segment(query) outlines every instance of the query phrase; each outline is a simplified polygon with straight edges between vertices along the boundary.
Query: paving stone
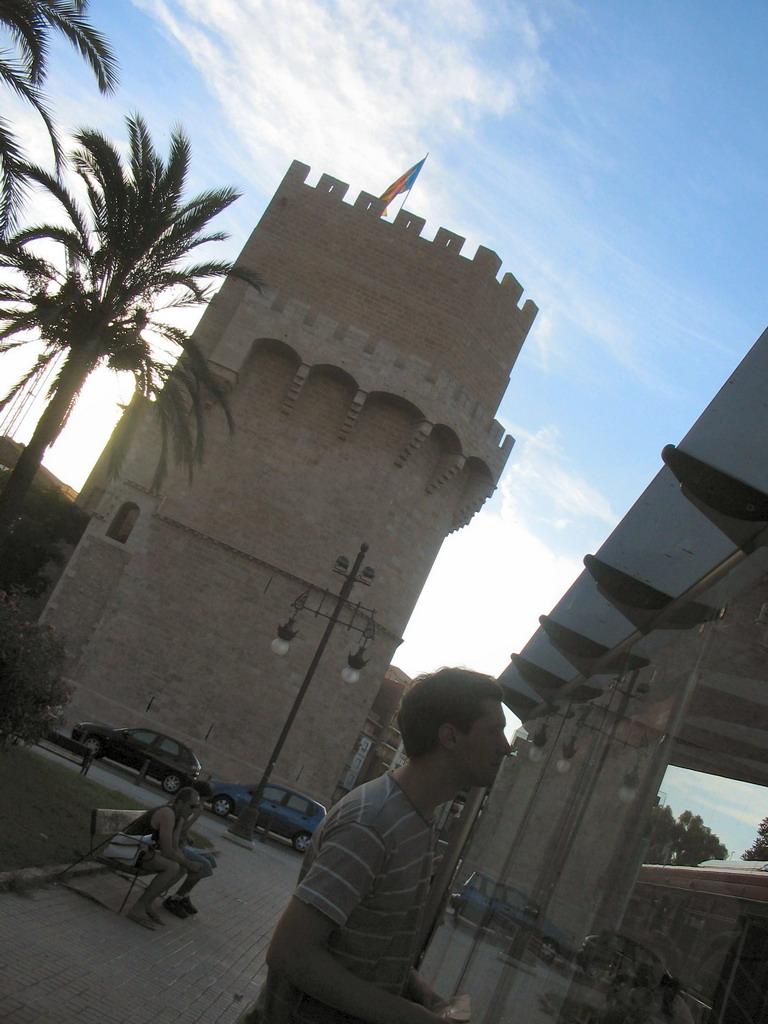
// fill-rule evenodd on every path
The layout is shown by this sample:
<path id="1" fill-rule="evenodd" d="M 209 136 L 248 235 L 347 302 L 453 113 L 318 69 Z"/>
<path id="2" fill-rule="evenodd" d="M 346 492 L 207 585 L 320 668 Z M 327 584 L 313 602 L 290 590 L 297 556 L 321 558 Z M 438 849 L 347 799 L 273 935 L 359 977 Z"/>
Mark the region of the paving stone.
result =
<path id="1" fill-rule="evenodd" d="M 295 885 L 300 860 L 293 851 L 276 843 L 257 843 L 252 851 L 224 842 L 215 874 L 196 888 L 195 901 L 201 913 L 184 921 L 165 914 L 166 926 L 152 931 L 143 929 L 72 888 L 51 883 L 22 893 L 11 889 L 0 892 L 0 1019 L 6 1024 L 162 1024 L 232 1024 L 245 1005 L 255 999 L 265 975 L 264 959 L 270 936 Z M 103 879 L 106 903 L 114 899 L 114 876 L 89 876 L 87 885 L 92 891 Z"/>

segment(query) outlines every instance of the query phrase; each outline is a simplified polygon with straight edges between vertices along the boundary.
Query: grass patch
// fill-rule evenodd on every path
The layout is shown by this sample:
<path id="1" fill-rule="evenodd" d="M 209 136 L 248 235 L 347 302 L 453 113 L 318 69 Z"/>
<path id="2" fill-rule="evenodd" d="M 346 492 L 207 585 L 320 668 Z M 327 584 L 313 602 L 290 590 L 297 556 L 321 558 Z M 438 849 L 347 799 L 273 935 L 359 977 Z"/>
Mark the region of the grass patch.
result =
<path id="1" fill-rule="evenodd" d="M 89 846 L 90 813 L 93 808 L 144 809 L 140 796 L 128 796 L 97 783 L 60 764 L 42 757 L 22 747 L 14 747 L 0 754 L 0 872 L 17 870 L 22 868 L 64 865 L 87 853 Z M 209 849 L 212 844 L 198 833 L 192 835 L 194 844 Z"/>

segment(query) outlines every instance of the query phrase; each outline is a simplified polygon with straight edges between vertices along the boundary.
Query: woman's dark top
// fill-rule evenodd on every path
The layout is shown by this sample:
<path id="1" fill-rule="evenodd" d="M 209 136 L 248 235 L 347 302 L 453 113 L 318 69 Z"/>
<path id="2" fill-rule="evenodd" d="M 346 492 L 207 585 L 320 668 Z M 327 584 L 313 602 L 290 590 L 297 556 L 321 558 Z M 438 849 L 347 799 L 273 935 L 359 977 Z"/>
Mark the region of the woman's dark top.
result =
<path id="1" fill-rule="evenodd" d="M 155 811 L 159 809 L 157 806 L 146 811 L 123 829 L 126 834 L 140 836 L 151 836 L 154 845 L 159 846 L 159 830 L 151 825 L 151 819 Z M 175 823 L 178 823 L 179 817 L 178 813 L 174 810 Z"/>

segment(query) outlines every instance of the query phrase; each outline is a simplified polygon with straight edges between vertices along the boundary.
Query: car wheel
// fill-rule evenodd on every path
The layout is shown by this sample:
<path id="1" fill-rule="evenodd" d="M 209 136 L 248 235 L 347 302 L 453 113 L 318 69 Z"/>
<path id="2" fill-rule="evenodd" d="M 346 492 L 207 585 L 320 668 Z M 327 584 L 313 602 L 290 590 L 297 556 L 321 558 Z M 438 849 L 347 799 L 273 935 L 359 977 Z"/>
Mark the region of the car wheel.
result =
<path id="1" fill-rule="evenodd" d="M 542 938 L 540 945 L 540 955 L 541 959 L 548 963 L 553 961 L 558 954 L 559 950 L 557 944 L 552 940 L 548 938 Z"/>
<path id="2" fill-rule="evenodd" d="M 302 853 L 306 852 L 311 842 L 311 835 L 306 832 L 301 832 L 292 837 L 292 844 L 294 849 Z"/>
<path id="3" fill-rule="evenodd" d="M 89 751 L 93 758 L 100 758 L 103 754 L 104 745 L 101 739 L 94 735 L 89 735 L 82 741 L 82 745 Z"/>
<path id="4" fill-rule="evenodd" d="M 231 798 L 225 795 L 219 795 L 212 799 L 211 807 L 213 811 L 217 816 L 226 817 L 235 812 L 234 803 Z"/>
<path id="5" fill-rule="evenodd" d="M 173 794 L 177 792 L 182 787 L 183 781 L 180 775 L 173 773 L 169 773 L 162 779 L 162 787 L 165 792 Z"/>

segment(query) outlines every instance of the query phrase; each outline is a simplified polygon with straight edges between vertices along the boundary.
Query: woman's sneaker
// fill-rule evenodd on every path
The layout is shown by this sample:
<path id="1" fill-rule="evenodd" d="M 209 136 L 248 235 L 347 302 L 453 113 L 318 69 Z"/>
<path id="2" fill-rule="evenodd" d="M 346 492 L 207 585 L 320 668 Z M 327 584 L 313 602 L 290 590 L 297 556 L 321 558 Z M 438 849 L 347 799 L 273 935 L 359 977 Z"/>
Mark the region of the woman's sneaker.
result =
<path id="1" fill-rule="evenodd" d="M 177 899 L 188 915 L 194 915 L 198 913 L 197 909 L 192 903 L 188 895 L 183 897 L 177 897 Z"/>
<path id="2" fill-rule="evenodd" d="M 189 916 L 182 899 L 176 896 L 168 896 L 163 902 L 163 907 L 176 916 L 183 919 Z"/>

